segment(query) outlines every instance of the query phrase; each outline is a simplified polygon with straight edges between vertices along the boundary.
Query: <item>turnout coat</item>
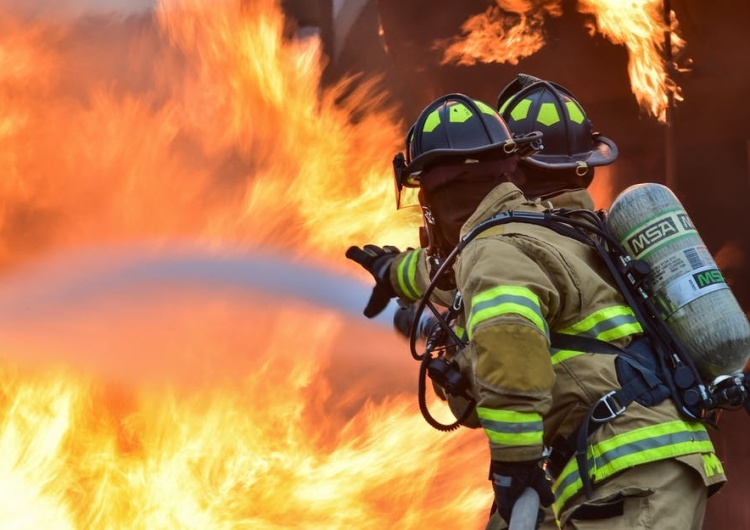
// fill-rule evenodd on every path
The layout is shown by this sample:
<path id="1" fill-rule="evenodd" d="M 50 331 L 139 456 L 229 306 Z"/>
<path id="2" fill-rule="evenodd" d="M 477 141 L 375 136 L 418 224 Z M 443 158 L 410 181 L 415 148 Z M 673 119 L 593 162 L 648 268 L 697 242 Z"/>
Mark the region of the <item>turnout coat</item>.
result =
<path id="1" fill-rule="evenodd" d="M 511 462 L 542 458 L 544 448 L 557 448 L 583 424 L 591 407 L 606 394 L 621 387 L 615 367 L 616 354 L 554 349 L 550 345 L 550 332 L 594 338 L 623 347 L 642 334 L 642 328 L 617 288 L 597 250 L 543 226 L 514 222 L 489 228 L 467 244 L 455 263 L 456 284 L 465 304 L 455 331 L 468 339 L 468 345 L 454 357 L 469 381 L 477 404 L 476 415 L 468 426 L 481 427 L 487 435 L 492 460 Z M 682 415 L 669 398 L 656 406 L 648 407 L 632 402 L 624 413 L 600 426 L 589 439 L 587 448 L 588 472 L 593 486 L 634 466 L 666 459 L 678 459 L 695 470 L 712 493 L 726 480 L 705 426 Z M 503 182 L 488 194 L 462 228 L 461 236 L 497 213 L 512 210 L 543 211 L 552 204 L 527 200 L 515 185 Z M 419 299 L 430 280 L 422 248 L 399 254 L 391 267 L 390 278 L 399 297 L 410 302 Z M 555 510 L 559 515 L 569 501 L 581 493 L 582 481 L 576 458 L 569 458 L 554 470 Z M 561 194 L 554 199 L 554 208 L 593 209 L 593 200 L 585 189 Z M 449 396 L 454 413 L 462 410 L 463 404 Z"/>

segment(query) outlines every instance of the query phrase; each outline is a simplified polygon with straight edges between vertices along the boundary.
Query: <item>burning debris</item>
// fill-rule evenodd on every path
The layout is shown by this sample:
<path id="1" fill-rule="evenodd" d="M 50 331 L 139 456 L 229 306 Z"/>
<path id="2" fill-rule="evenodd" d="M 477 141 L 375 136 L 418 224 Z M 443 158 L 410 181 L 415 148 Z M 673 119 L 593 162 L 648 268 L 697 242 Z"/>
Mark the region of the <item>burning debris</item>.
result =
<path id="1" fill-rule="evenodd" d="M 670 93 L 679 100 L 681 91 L 672 76 L 673 65 L 664 60 L 666 42 L 670 47 L 670 56 L 677 56 L 686 44 L 677 33 L 678 26 L 673 12 L 669 9 L 669 22 L 665 21 L 663 2 L 659 0 L 643 0 L 625 3 L 615 0 L 579 0 L 577 8 L 580 13 L 592 17 L 588 27 L 591 35 L 599 33 L 615 44 L 622 45 L 628 50 L 628 66 L 632 91 L 641 107 L 651 115 L 664 122 Z M 561 0 L 537 3 L 514 0 L 496 0 L 496 5 L 492 5 L 483 13 L 472 16 L 462 25 L 462 34 L 457 37 L 436 41 L 435 46 L 444 50 L 443 63 L 456 63 L 462 65 L 472 65 L 478 63 L 506 63 L 515 65 L 521 59 L 539 51 L 545 44 L 544 22 L 547 17 L 560 17 L 563 13 Z"/>

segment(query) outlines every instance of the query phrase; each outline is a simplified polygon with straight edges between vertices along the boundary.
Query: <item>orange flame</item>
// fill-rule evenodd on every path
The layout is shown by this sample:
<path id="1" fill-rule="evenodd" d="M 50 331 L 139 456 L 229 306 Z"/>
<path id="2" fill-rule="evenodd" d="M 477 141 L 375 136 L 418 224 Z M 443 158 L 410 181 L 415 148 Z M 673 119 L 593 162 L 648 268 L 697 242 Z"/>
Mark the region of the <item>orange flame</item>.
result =
<path id="1" fill-rule="evenodd" d="M 628 52 L 628 70 L 631 82 L 631 88 L 640 106 L 661 121 L 665 121 L 670 92 L 677 100 L 681 99 L 679 87 L 669 77 L 664 56 L 665 36 L 668 30 L 671 34 L 672 53 L 676 53 L 684 47 L 685 43 L 676 33 L 677 22 L 673 12 L 670 13 L 672 22 L 669 27 L 664 20 L 662 0 L 641 0 L 624 4 L 615 0 L 580 0 L 579 9 L 583 14 L 593 14 L 596 18 L 596 29 L 614 43 L 624 45 Z"/>
<path id="2" fill-rule="evenodd" d="M 436 41 L 435 48 L 445 48 L 442 64 L 454 62 L 463 65 L 473 65 L 479 62 L 517 64 L 519 59 L 532 55 L 544 46 L 543 26 L 545 15 L 559 16 L 563 13 L 557 1 L 540 6 L 525 0 L 496 0 L 496 5 L 489 7 L 484 13 L 472 16 L 461 25 L 462 37 Z"/>
<path id="3" fill-rule="evenodd" d="M 320 43 L 283 38 L 284 21 L 276 1 L 256 0 L 250 2 L 162 0 L 150 16 L 117 19 L 83 18 L 67 23 L 0 16 L 0 169 L 0 260 L 5 274 L 0 305 L 0 348 L 3 352 L 0 439 L 0 519 L 5 527 L 65 529 L 288 528 L 292 526 L 338 528 L 424 528 L 459 519 L 466 528 L 482 527 L 491 496 L 485 478 L 486 443 L 480 433 L 467 431 L 447 435 L 431 430 L 415 410 L 415 365 L 393 361 L 405 355 L 403 342 L 365 322 L 295 300 L 182 285 L 171 290 L 158 283 L 116 285 L 95 280 L 89 268 L 96 265 L 118 269 L 127 259 L 87 254 L 74 263 L 54 261 L 71 252 L 145 241 L 156 255 L 180 240 L 211 247 L 217 256 L 235 248 L 271 247 L 305 261 L 352 273 L 342 255 L 348 244 L 367 242 L 406 245 L 416 240 L 414 213 L 394 211 L 388 155 L 401 147 L 401 126 L 368 84 L 353 90 L 346 83 L 321 92 Z M 105 298 L 90 299 L 73 289 L 54 303 L 52 293 L 74 275 Z"/>
<path id="4" fill-rule="evenodd" d="M 25 321 L 15 318 L 0 338 L 4 351 L 26 360 L 3 370 L 0 482 L 2 519 L 6 527 L 66 529 L 71 528 L 282 528 L 323 525 L 327 528 L 433 528 L 457 517 L 478 529 L 490 499 L 482 488 L 485 444 L 472 444 L 469 431 L 447 436 L 431 429 L 415 410 L 405 356 L 382 366 L 382 348 L 404 349 L 402 342 L 363 323 L 317 307 L 311 320 L 311 308 L 299 303 L 278 305 L 258 293 L 247 296 L 232 292 L 155 288 L 129 283 L 122 289 L 86 301 L 86 307 Z M 41 370 L 34 367 L 44 358 L 68 359 L 67 367 Z M 330 385 L 337 378 L 349 379 L 339 393 Z"/>
<path id="5" fill-rule="evenodd" d="M 318 40 L 285 40 L 282 36 L 284 22 L 273 0 L 250 1 L 241 12 L 234 2 L 162 1 L 156 10 L 155 28 L 150 19 L 117 25 L 108 20 L 62 27 L 49 23 L 30 28 L 10 20 L 0 39 L 0 62 L 11 56 L 15 65 L 0 72 L 3 155 L 4 192 L 0 223 L 4 232 L 2 263 L 8 265 L 44 250 L 110 241 L 188 237 L 226 244 L 284 244 L 305 256 L 339 256 L 348 243 L 367 241 L 405 245 L 414 243 L 413 216 L 407 219 L 394 214 L 389 156 L 400 148 L 402 128 L 369 85 L 348 92 L 346 83 L 320 94 L 321 55 Z M 110 23 L 119 33 L 105 31 Z"/>
<path id="6" fill-rule="evenodd" d="M 631 89 L 642 109 L 661 121 L 666 121 L 666 112 L 671 97 L 677 101 L 681 100 L 680 88 L 670 76 L 670 69 L 676 66 L 665 62 L 665 35 L 669 30 L 672 54 L 677 55 L 685 46 L 685 42 L 677 33 L 678 26 L 674 11 L 670 13 L 670 25 L 663 20 L 661 0 L 640 0 L 626 3 L 616 0 L 578 0 L 578 10 L 582 13 L 592 15 L 596 21 L 589 26 L 590 33 L 599 32 L 615 44 L 626 46 L 628 53 L 628 70 L 631 81 Z M 544 16 L 562 16 L 560 0 L 551 0 L 541 6 L 525 1 L 496 0 L 496 5 L 491 7 L 483 14 L 472 16 L 463 24 L 461 37 L 436 42 L 436 47 L 445 48 L 442 62 L 469 65 L 479 62 L 517 64 L 519 59 L 532 55 L 544 46 Z"/>

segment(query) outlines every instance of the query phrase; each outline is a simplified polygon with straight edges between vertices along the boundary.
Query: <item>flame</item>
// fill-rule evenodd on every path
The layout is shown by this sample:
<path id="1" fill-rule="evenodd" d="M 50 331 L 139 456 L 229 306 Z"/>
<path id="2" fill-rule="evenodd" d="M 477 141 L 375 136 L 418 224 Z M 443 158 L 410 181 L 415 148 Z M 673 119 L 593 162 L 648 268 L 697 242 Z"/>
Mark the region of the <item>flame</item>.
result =
<path id="1" fill-rule="evenodd" d="M 611 175 L 613 169 L 609 166 L 596 167 L 596 174 L 588 188 L 588 190 L 594 201 L 596 209 L 601 209 L 608 210 L 610 207 L 616 195 L 614 185 L 615 180 Z"/>
<path id="2" fill-rule="evenodd" d="M 408 528 L 439 527 L 444 520 L 460 517 L 478 528 L 489 501 L 487 492 L 477 487 L 482 481 L 484 444 L 471 444 L 468 432 L 452 437 L 430 429 L 415 410 L 412 393 L 388 394 L 381 388 L 386 374 L 379 373 L 380 397 L 374 399 L 350 390 L 340 395 L 330 386 L 338 367 L 353 350 L 370 371 L 377 370 L 376 348 L 353 348 L 356 342 L 348 333 L 391 347 L 398 341 L 381 337 L 334 312 L 317 310 L 311 322 L 311 309 L 299 303 L 261 309 L 238 296 L 164 291 L 159 303 L 143 304 L 143 296 L 134 297 L 130 282 L 125 301 L 109 292 L 106 300 L 89 300 L 90 308 L 47 321 L 37 316 L 27 331 L 16 329 L 2 333 L 3 349 L 28 360 L 3 371 L 3 405 L 0 514 L 6 528 L 33 528 L 284 528 L 325 524 L 326 528 Z M 76 360 L 77 367 L 38 369 L 28 361 L 53 355 Z M 347 371 L 352 385 L 373 387 L 360 370 Z M 82 371 L 88 360 L 111 363 L 110 370 Z M 121 333 L 106 332 L 106 321 L 115 318 Z M 266 340 L 251 327 L 237 327 L 244 320 L 264 329 Z M 158 359 L 138 347 L 144 344 L 161 352 Z M 290 332 L 289 323 L 307 323 Z M 393 366 L 407 370 L 403 361 Z M 403 382 L 385 384 L 403 388 Z"/>
<path id="3" fill-rule="evenodd" d="M 678 34 L 678 22 L 672 10 L 669 23 L 664 20 L 661 0 L 636 0 L 629 2 L 614 0 L 579 0 L 577 8 L 581 13 L 593 16 L 594 20 L 588 27 L 590 34 L 598 32 L 615 44 L 622 45 L 627 49 L 631 89 L 641 108 L 660 121 L 666 121 L 666 113 L 671 101 L 682 101 L 681 89 L 671 75 L 678 67 L 665 57 L 665 36 L 669 34 L 671 47 L 669 57 L 676 56 L 685 48 L 686 43 Z M 563 14 L 560 0 L 551 0 L 540 5 L 520 0 L 496 0 L 496 5 L 489 7 L 485 13 L 470 17 L 462 26 L 461 36 L 435 42 L 436 47 L 445 49 L 442 62 L 469 65 L 479 62 L 517 64 L 518 60 L 533 54 L 544 46 L 544 16 L 558 17 Z"/>
<path id="4" fill-rule="evenodd" d="M 339 257 L 348 244 L 365 240 L 401 245 L 414 244 L 414 212 L 408 220 L 394 214 L 389 156 L 400 148 L 402 127 L 369 83 L 351 91 L 347 81 L 320 94 L 322 60 L 319 41 L 283 39 L 284 21 L 275 2 L 268 0 L 249 1 L 242 10 L 234 2 L 162 1 L 152 17 L 118 24 L 107 19 L 64 25 L 41 21 L 30 27 L 10 19 L 0 39 L 0 60 L 14 63 L 0 73 L 3 155 L 4 193 L 0 221 L 4 237 L 0 264 L 8 266 L 47 250 L 147 238 L 157 241 L 188 237 L 218 244 L 285 244 L 298 255 Z"/>
<path id="5" fill-rule="evenodd" d="M 540 5 L 524 0 L 496 0 L 496 5 L 489 6 L 485 12 L 468 18 L 461 26 L 462 36 L 436 41 L 434 46 L 439 49 L 445 48 L 442 64 L 454 62 L 461 65 L 473 65 L 479 62 L 517 64 L 519 59 L 532 55 L 543 47 L 545 41 L 543 35 L 544 15 L 557 16 L 562 15 L 561 6 L 556 2 Z"/>
<path id="6" fill-rule="evenodd" d="M 670 12 L 670 25 L 664 21 L 662 0 L 641 0 L 624 4 L 613 0 L 579 0 L 579 9 L 582 13 L 595 15 L 596 21 L 596 29 L 613 43 L 624 45 L 628 52 L 628 70 L 631 82 L 631 89 L 641 107 L 660 121 L 666 121 L 666 113 L 672 97 L 681 101 L 680 88 L 669 76 L 672 65 L 667 63 L 664 56 L 665 36 L 669 33 L 672 46 L 670 53 L 676 54 L 685 47 L 685 43 L 677 33 L 677 21 L 673 11 Z"/>
<path id="7" fill-rule="evenodd" d="M 415 244 L 415 212 L 395 212 L 389 176 L 390 155 L 400 148 L 402 127 L 370 83 L 321 89 L 322 57 L 318 40 L 284 37 L 285 22 L 276 1 L 163 0 L 144 16 L 117 17 L 93 16 L 64 21 L 0 14 L 0 167 L 0 263 L 4 276 L 0 295 L 1 405 L 0 444 L 0 518 L 3 528 L 95 529 L 226 528 L 419 528 L 444 526 L 446 520 L 459 520 L 468 528 L 483 526 L 491 496 L 486 483 L 486 440 L 474 430 L 445 435 L 432 430 L 415 410 L 413 362 L 399 366 L 406 345 L 369 323 L 292 298 L 229 287 L 180 285 L 169 287 L 142 274 L 119 282 L 92 274 L 92 266 L 116 271 L 188 240 L 216 258 L 231 250 L 269 248 L 308 265 L 323 264 L 341 274 L 353 274 L 342 253 L 350 243 Z M 136 259 L 98 252 L 135 243 L 140 244 Z"/>

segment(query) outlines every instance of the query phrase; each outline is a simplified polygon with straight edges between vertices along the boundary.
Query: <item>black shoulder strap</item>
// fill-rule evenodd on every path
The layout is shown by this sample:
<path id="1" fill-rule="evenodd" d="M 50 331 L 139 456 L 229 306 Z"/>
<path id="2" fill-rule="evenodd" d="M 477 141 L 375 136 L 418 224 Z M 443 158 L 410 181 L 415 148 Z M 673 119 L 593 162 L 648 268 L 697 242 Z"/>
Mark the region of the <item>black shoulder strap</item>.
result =
<path id="1" fill-rule="evenodd" d="M 569 335 L 555 332 L 550 332 L 551 346 L 554 348 L 593 353 L 619 355 L 621 359 L 641 375 L 641 378 L 634 377 L 628 382 L 621 384 L 621 388 L 607 394 L 610 403 L 601 403 L 608 408 L 613 398 L 618 406 L 617 409 L 624 409 L 640 396 L 665 384 L 656 372 L 638 360 L 638 356 L 633 354 L 628 348 L 621 348 L 613 344 L 590 337 Z M 594 421 L 600 424 L 602 419 L 610 414 L 595 414 Z M 601 399 L 594 407 L 599 406 Z"/>
<path id="2" fill-rule="evenodd" d="M 550 336 L 551 347 L 561 349 L 584 352 L 613 354 L 616 355 L 624 353 L 624 350 L 610 343 L 593 338 L 582 336 L 565 334 L 551 331 Z"/>
<path id="3" fill-rule="evenodd" d="M 621 348 L 610 343 L 593 338 L 582 336 L 575 336 L 553 332 L 550 333 L 551 347 L 585 352 L 616 355 L 632 368 L 632 373 L 639 373 L 641 377 L 633 376 L 618 389 L 608 393 L 594 403 L 580 426 L 560 445 L 552 448 L 558 453 L 554 460 L 559 465 L 563 465 L 571 456 L 575 455 L 585 495 L 589 498 L 593 489 L 588 472 L 589 468 L 587 456 L 588 439 L 599 427 L 624 413 L 628 406 L 640 396 L 655 392 L 657 388 L 665 386 L 663 380 L 652 370 L 637 360 L 638 355 L 631 353 L 628 348 Z"/>

